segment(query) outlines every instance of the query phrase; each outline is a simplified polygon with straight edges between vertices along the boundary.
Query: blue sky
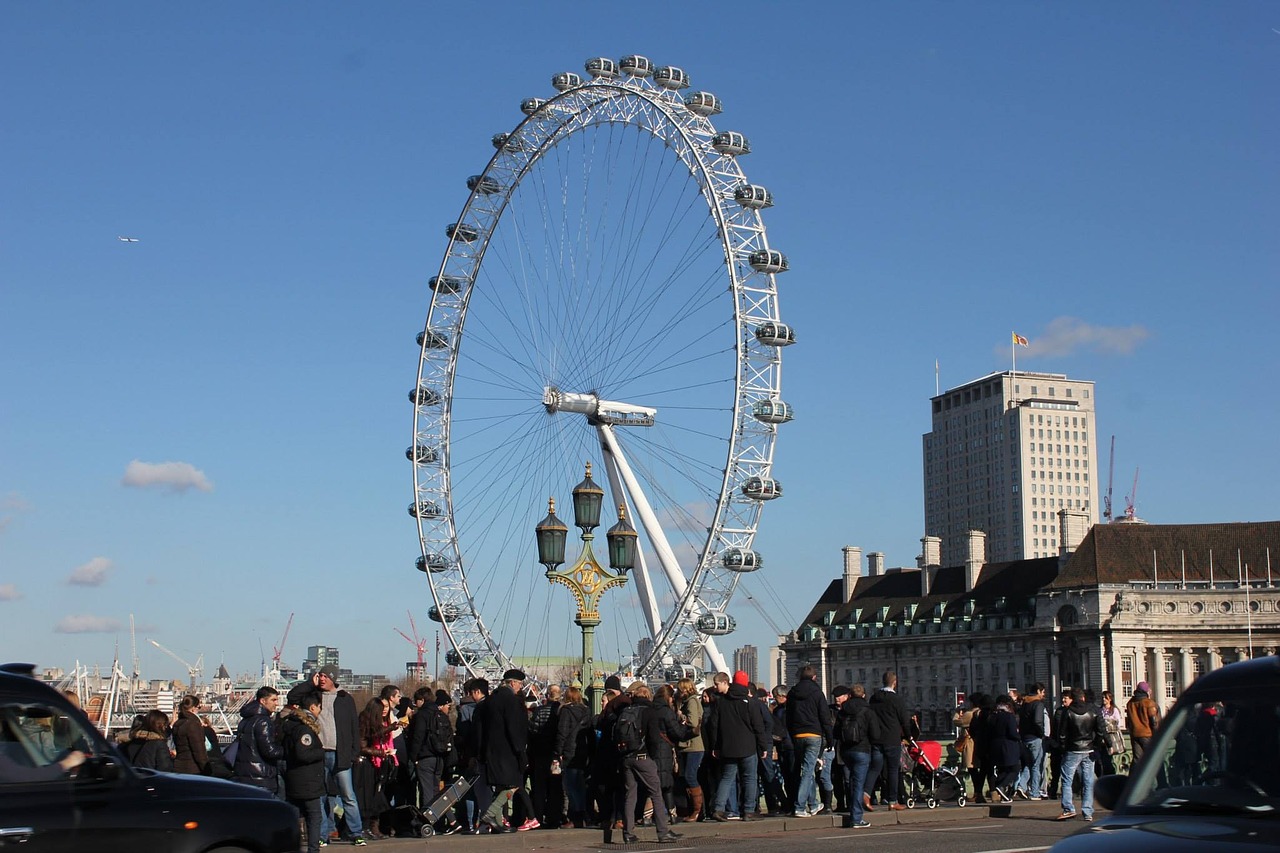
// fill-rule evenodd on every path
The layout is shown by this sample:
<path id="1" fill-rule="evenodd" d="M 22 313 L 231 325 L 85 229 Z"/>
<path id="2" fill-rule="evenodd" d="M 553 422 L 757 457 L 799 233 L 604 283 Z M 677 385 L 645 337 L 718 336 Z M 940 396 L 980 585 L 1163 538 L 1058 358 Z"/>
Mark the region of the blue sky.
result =
<path id="1" fill-rule="evenodd" d="M 225 659 L 232 672 L 255 671 L 296 611 L 285 658 L 298 663 L 307 644 L 335 644 L 353 669 L 397 673 L 414 650 L 394 633 L 411 607 L 423 632 L 430 598 L 416 571 L 406 460 L 417 347 L 444 231 L 466 198 L 462 183 L 491 157 L 490 135 L 515 125 L 521 98 L 551 93 L 550 76 L 594 57 L 640 53 L 682 67 L 726 104 L 717 126 L 746 132 L 755 148 L 743 167 L 778 200 L 765 216 L 771 241 L 791 258 L 779 301 L 801 340 L 785 354 L 783 394 L 799 413 L 778 440 L 775 471 L 787 494 L 767 508 L 756 544 L 777 574 L 756 589 L 777 623 L 791 626 L 840 568 L 842 545 L 885 552 L 888 565 L 913 565 L 923 527 L 920 437 L 928 428 L 936 359 L 944 388 L 1007 367 L 1011 330 L 1032 340 L 1018 367 L 1095 380 L 1100 463 L 1116 434 L 1117 503 L 1140 466 L 1139 515 L 1167 523 L 1276 519 L 1280 458 L 1274 448 L 1280 158 L 1276 157 L 1280 11 L 1271 3 L 745 3 L 592 8 L 577 4 L 233 4 L 5 4 L 0 11 L 0 360 L 0 617 L 6 657 L 68 667 L 76 660 L 109 665 L 115 641 L 128 656 L 128 622 L 188 658 Z M 771 644 L 768 625 L 743 604 L 736 643 Z M 181 667 L 149 647 L 141 650 L 147 675 L 181 678 Z"/>

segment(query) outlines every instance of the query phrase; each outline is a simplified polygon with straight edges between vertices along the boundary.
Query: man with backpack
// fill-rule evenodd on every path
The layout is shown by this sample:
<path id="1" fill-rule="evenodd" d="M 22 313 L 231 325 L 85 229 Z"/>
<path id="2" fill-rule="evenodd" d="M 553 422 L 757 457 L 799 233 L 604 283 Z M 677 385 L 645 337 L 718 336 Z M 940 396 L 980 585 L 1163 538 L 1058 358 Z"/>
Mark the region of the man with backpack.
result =
<path id="1" fill-rule="evenodd" d="M 636 682 L 629 687 L 630 703 L 619 711 L 613 726 L 613 734 L 617 751 L 621 759 L 625 797 L 622 814 L 624 843 L 633 843 L 639 840 L 634 834 L 639 787 L 644 786 L 646 796 L 653 802 L 653 816 L 659 843 L 674 843 L 680 836 L 670 829 L 667 811 L 663 797 L 657 765 L 653 757 L 654 749 L 647 736 L 653 716 L 652 691 L 643 682 Z"/>
<path id="2" fill-rule="evenodd" d="M 854 684 L 840 708 L 835 728 L 848 781 L 848 800 L 850 812 L 844 828 L 866 828 L 871 825 L 864 817 L 864 791 L 872 761 L 873 744 L 880 739 L 881 733 L 879 718 L 870 708 L 867 701 L 865 687 L 861 684 Z"/>
<path id="3" fill-rule="evenodd" d="M 440 784 L 444 777 L 446 766 L 454 747 L 454 732 L 448 716 L 438 705 L 437 692 L 441 693 L 446 702 L 450 701 L 448 694 L 425 686 L 417 689 L 413 696 L 415 711 L 406 734 L 408 753 L 415 766 L 418 782 L 421 809 L 426 809 L 436 797 Z"/>

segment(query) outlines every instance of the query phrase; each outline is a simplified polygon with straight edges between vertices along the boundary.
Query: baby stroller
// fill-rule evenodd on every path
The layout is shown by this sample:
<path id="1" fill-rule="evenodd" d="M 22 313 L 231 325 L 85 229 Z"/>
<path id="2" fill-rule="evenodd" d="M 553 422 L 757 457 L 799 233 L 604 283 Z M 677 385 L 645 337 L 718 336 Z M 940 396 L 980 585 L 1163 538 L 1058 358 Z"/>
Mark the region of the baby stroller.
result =
<path id="1" fill-rule="evenodd" d="M 956 768 L 941 766 L 942 747 L 939 741 L 917 741 L 911 738 L 902 753 L 902 776 L 905 781 L 906 793 L 905 803 L 908 809 L 914 808 L 917 803 L 923 802 L 928 809 L 934 809 L 942 802 L 955 801 L 960 808 L 968 805 L 964 787 Z"/>

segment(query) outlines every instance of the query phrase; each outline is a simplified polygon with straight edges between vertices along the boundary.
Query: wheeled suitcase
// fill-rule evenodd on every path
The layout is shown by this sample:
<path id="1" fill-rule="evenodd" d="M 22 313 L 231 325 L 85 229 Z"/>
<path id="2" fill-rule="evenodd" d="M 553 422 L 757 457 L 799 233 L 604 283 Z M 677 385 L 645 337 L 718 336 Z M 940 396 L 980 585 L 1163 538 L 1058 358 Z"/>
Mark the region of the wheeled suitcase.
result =
<path id="1" fill-rule="evenodd" d="M 468 793 L 472 786 L 472 780 L 460 775 L 455 781 L 443 790 L 423 813 L 423 822 L 420 832 L 421 837 L 428 838 L 435 834 L 434 824 L 446 816 L 451 809 Z"/>

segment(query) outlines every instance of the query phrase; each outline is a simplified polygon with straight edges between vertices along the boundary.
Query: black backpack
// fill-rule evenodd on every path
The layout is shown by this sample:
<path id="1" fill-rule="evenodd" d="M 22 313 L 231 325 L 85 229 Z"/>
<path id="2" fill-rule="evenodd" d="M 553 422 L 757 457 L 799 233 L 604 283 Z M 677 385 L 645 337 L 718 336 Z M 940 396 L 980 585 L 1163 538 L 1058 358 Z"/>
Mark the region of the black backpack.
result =
<path id="1" fill-rule="evenodd" d="M 643 726 L 643 716 L 646 706 L 634 705 L 625 708 L 621 711 L 614 726 L 614 738 L 618 752 L 624 754 L 638 753 L 644 749 L 645 742 Z"/>
<path id="2" fill-rule="evenodd" d="M 840 729 L 839 736 L 842 745 L 848 747 L 868 740 L 868 717 L 871 713 L 869 709 L 862 708 L 851 714 L 840 713 Z"/>
<path id="3" fill-rule="evenodd" d="M 435 756 L 448 756 L 453 748 L 454 733 L 448 715 L 437 710 L 430 722 L 427 738 L 427 746 L 430 753 Z"/>

